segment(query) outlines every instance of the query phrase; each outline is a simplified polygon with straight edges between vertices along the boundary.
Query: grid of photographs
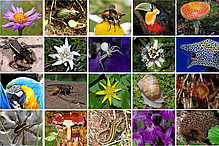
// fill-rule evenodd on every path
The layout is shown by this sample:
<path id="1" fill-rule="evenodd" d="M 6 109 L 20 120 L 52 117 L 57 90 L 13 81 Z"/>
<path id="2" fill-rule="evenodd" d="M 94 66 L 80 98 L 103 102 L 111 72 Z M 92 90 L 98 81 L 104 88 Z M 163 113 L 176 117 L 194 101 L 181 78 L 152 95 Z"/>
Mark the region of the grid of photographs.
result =
<path id="1" fill-rule="evenodd" d="M 219 26 L 219 0 L 82 0 L 0 0 L 0 7 L 0 109 L 0 145 L 25 145 L 32 146 L 36 145 L 55 146 L 85 146 L 90 145 L 95 146 L 99 145 L 112 146 L 130 146 L 213 145 L 219 145 Z"/>

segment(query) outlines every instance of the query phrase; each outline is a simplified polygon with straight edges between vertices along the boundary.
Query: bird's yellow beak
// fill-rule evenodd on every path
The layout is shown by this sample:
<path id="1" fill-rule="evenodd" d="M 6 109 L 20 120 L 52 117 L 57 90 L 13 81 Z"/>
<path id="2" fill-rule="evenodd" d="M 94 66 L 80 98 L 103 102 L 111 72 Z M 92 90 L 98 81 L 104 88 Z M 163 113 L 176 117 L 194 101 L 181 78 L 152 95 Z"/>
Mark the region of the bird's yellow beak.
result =
<path id="1" fill-rule="evenodd" d="M 138 4 L 135 8 L 135 10 L 141 10 L 149 12 L 153 11 L 152 10 L 152 5 L 149 3 L 142 3 Z"/>

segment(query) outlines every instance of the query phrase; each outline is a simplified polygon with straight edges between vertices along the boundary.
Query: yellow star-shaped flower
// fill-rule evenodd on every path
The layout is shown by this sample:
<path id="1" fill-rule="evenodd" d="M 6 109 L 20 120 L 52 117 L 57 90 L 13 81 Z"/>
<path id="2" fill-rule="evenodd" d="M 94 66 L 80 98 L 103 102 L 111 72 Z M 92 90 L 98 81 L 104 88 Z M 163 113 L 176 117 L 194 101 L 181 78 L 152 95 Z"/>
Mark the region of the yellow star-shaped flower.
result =
<path id="1" fill-rule="evenodd" d="M 106 95 L 103 100 L 102 102 L 103 104 L 106 100 L 107 99 L 109 98 L 110 105 L 111 105 L 111 101 L 112 97 L 116 98 L 118 100 L 122 100 L 114 93 L 119 91 L 123 89 L 121 88 L 116 89 L 115 87 L 118 83 L 120 81 L 117 81 L 111 88 L 111 84 L 108 76 L 107 79 L 107 86 L 103 85 L 100 81 L 99 84 L 106 90 L 96 92 L 96 95 Z"/>

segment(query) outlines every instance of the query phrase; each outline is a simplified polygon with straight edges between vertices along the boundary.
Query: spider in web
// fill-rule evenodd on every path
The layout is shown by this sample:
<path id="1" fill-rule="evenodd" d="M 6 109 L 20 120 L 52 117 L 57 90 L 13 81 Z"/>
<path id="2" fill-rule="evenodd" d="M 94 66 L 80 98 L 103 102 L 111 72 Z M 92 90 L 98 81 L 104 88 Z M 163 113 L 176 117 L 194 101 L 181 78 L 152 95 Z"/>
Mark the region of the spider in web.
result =
<path id="1" fill-rule="evenodd" d="M 9 133 L 11 131 L 13 131 L 14 135 L 15 135 L 14 138 L 9 140 L 10 143 L 12 144 L 16 144 L 20 141 L 19 138 L 21 134 L 22 140 L 22 145 L 23 145 L 27 144 L 27 140 L 25 144 L 25 138 L 30 137 L 28 138 L 33 140 L 33 134 L 35 138 L 36 136 L 37 138 L 37 127 L 33 127 L 39 124 L 37 123 L 27 122 L 30 118 L 32 119 L 33 114 L 31 111 L 27 111 L 25 115 L 25 117 L 23 117 L 23 113 L 19 112 L 21 111 L 16 111 L 14 112 L 7 112 L 7 116 L 2 114 L 0 119 L 1 121 L 1 127 L 0 131 L 3 132 Z M 8 123 L 10 121 L 10 123 L 15 123 L 11 126 L 6 126 L 9 125 L 4 123 Z M 22 118 L 25 118 L 23 121 Z M 11 136 L 10 134 L 8 135 Z M 32 124 L 29 124 L 30 123 Z"/>

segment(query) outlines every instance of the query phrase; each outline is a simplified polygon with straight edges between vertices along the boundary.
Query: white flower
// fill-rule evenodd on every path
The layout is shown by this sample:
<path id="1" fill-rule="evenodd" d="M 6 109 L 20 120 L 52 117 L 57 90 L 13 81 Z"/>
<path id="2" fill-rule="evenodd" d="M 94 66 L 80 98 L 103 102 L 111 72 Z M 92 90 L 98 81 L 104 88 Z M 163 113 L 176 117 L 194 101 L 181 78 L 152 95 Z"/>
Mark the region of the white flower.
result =
<path id="1" fill-rule="evenodd" d="M 78 52 L 74 51 L 71 52 L 70 47 L 71 49 L 71 45 L 68 44 L 68 40 L 66 37 L 65 41 L 65 45 L 64 43 L 62 47 L 60 44 L 60 47 L 54 46 L 55 50 L 56 48 L 57 54 L 49 54 L 48 56 L 52 58 L 57 59 L 57 61 L 56 62 L 52 64 L 52 66 L 64 64 L 66 67 L 67 65 L 67 68 L 66 73 L 69 69 L 71 70 L 73 69 L 74 63 L 73 61 L 77 59 L 74 58 L 74 54 L 76 56 L 80 56 L 80 54 Z M 68 64 L 69 62 L 69 66 Z"/>
<path id="2" fill-rule="evenodd" d="M 165 50 L 161 49 L 162 44 L 158 44 L 158 40 L 155 40 L 153 46 L 151 44 L 147 45 L 142 49 L 142 54 L 141 52 L 142 57 L 142 61 L 145 62 L 146 66 L 150 68 L 152 68 L 154 64 L 159 67 L 161 67 L 161 63 L 162 65 L 164 61 L 165 62 L 164 58 L 163 60 L 164 54 L 163 55 L 164 51 Z"/>

